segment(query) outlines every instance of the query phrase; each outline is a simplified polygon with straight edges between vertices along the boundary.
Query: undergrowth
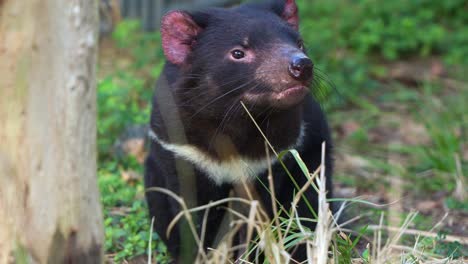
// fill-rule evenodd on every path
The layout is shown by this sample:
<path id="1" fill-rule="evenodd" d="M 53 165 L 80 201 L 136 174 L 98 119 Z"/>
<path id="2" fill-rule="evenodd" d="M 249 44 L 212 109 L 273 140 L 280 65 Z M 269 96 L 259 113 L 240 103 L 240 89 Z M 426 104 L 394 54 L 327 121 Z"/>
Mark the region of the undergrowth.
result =
<path id="1" fill-rule="evenodd" d="M 443 205 L 452 212 L 467 212 L 467 200 L 459 195 L 464 192 L 468 165 L 464 157 L 468 126 L 467 113 L 468 89 L 464 75 L 468 70 L 468 29 L 467 2 L 462 0 L 430 1 L 317 0 L 313 1 L 299 0 L 301 15 L 301 30 L 310 54 L 326 81 L 322 85 L 320 102 L 326 108 L 335 132 L 344 124 L 351 120 L 359 125 L 348 136 L 337 140 L 337 152 L 351 151 L 365 165 L 357 172 L 350 170 L 337 172 L 335 180 L 345 186 L 363 190 L 393 189 L 388 175 L 396 175 L 405 180 L 402 189 L 416 196 L 430 199 L 433 193 L 443 193 Z M 167 263 L 166 249 L 156 233 L 150 233 L 150 224 L 144 199 L 144 191 L 141 178 L 125 179 L 123 172 L 132 171 L 141 176 L 143 166 L 132 157 L 116 155 L 115 142 L 129 126 L 148 123 L 153 85 L 164 64 L 159 33 L 143 33 L 138 22 L 123 20 L 116 28 L 111 38 L 112 44 L 102 48 L 116 51 L 101 61 L 98 91 L 98 122 L 99 182 L 105 218 L 106 250 L 108 258 L 120 263 L 146 254 L 150 238 L 154 259 L 159 263 Z M 467 253 L 466 246 L 456 240 L 446 241 L 448 229 L 431 231 L 429 236 L 419 238 L 413 234 L 404 235 L 409 228 L 430 230 L 437 219 L 422 215 L 400 214 L 401 221 L 412 220 L 405 228 L 396 227 L 401 233 L 400 240 L 392 244 L 392 250 L 403 248 L 405 253 L 397 256 L 402 263 L 422 263 L 435 255 L 452 259 L 463 258 Z M 379 228 L 389 224 L 386 219 L 379 223 L 382 209 L 374 209 L 363 212 L 373 214 L 372 221 L 341 231 L 335 228 L 331 243 L 336 263 L 377 263 L 377 257 L 392 234 L 382 233 Z M 440 81 L 430 81 L 410 86 L 404 83 L 381 83 L 380 78 L 389 74 L 386 64 L 396 61 L 404 61 L 437 57 L 447 65 L 448 76 L 461 79 L 454 88 L 446 88 Z M 423 127 L 428 140 L 414 145 L 376 142 L 374 135 L 392 115 L 409 117 Z M 389 155 L 402 156 L 405 164 L 390 163 L 385 159 Z M 400 119 L 384 129 L 394 131 L 408 120 Z M 275 235 L 274 225 L 262 226 Z M 284 241 L 291 242 L 299 237 L 291 236 Z M 380 237 L 382 242 L 372 241 L 371 237 Z M 285 218 L 283 224 L 289 223 Z"/>

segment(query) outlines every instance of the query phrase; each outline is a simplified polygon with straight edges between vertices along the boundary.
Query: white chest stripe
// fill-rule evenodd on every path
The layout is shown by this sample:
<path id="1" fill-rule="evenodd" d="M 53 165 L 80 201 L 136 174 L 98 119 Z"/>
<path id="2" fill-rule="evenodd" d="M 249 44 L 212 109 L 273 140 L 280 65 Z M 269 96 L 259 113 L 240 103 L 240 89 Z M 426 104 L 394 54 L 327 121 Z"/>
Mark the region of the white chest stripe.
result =
<path id="1" fill-rule="evenodd" d="M 243 181 L 241 180 L 249 181 L 254 180 L 257 175 L 265 171 L 270 164 L 266 158 L 260 159 L 252 159 L 245 157 L 236 158 L 226 161 L 217 161 L 195 146 L 188 144 L 181 145 L 168 143 L 160 140 L 154 131 L 150 130 L 149 133 L 150 138 L 158 142 L 165 149 L 174 153 L 178 157 L 182 158 L 192 163 L 199 169 L 207 173 L 210 178 L 218 184 L 227 183 L 238 183 Z M 303 142 L 303 138 L 305 134 L 305 125 L 302 123 L 300 134 L 295 144 L 291 148 L 299 147 Z M 271 157 L 271 164 L 274 164 L 278 160 L 274 157 Z"/>

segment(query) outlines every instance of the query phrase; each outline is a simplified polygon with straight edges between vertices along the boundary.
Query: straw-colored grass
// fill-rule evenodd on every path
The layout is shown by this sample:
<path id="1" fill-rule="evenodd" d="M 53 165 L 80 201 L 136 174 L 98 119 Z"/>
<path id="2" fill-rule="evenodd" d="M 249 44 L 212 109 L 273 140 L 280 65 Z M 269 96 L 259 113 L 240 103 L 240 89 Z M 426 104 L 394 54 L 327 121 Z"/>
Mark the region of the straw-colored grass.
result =
<path id="1" fill-rule="evenodd" d="M 353 233 L 360 237 L 364 234 L 345 228 L 362 217 L 358 216 L 338 224 L 338 219 L 342 214 L 348 202 L 373 205 L 359 198 L 344 200 L 339 210 L 333 215 L 330 209 L 330 204 L 326 197 L 327 189 L 325 178 L 325 143 L 322 145 L 322 163 L 316 171 L 305 176 L 310 180 L 303 186 L 299 186 L 295 197 L 291 197 L 292 206 L 287 219 L 281 217 L 276 203 L 274 188 L 274 178 L 269 167 L 268 176 L 269 187 L 271 191 L 272 205 L 276 212 L 272 219 L 269 218 L 259 201 L 255 200 L 246 183 L 240 184 L 246 193 L 247 198 L 231 197 L 193 208 L 188 208 L 182 198 L 168 190 L 160 188 L 152 188 L 148 191 L 162 192 L 172 197 L 181 205 L 182 211 L 174 218 L 169 227 L 166 235 L 170 234 L 176 223 L 183 217 L 188 221 L 198 247 L 198 255 L 194 263 L 207 263 L 211 264 L 230 263 L 259 263 L 262 257 L 266 263 L 300 263 L 291 257 L 290 251 L 295 245 L 303 244 L 307 246 L 307 264 L 346 263 L 435 263 L 467 263 L 462 259 L 454 260 L 449 257 L 440 256 L 420 249 L 419 245 L 423 237 L 435 238 L 437 234 L 433 232 L 438 226 L 426 232 L 408 228 L 417 216 L 417 212 L 411 212 L 400 227 L 383 225 L 384 214 L 382 213 L 379 223 L 369 225 L 367 230 L 373 231 L 372 238 L 366 238 L 369 242 L 365 249 L 355 250 L 357 240 L 352 241 L 349 234 Z M 229 232 L 225 233 L 220 243 L 215 248 L 203 248 L 204 232 L 211 232 L 206 225 L 206 217 L 211 207 L 226 205 L 226 212 L 232 215 Z M 295 210 L 295 205 L 302 199 L 302 194 L 313 186 L 317 192 L 318 198 L 318 219 L 308 219 L 308 221 L 317 222 L 316 229 L 312 231 L 302 226 L 304 219 L 300 218 Z M 191 213 L 205 211 L 201 236 L 197 235 Z M 339 240 L 349 242 L 349 247 L 344 250 L 356 252 L 354 258 L 344 260 L 343 249 L 338 247 Z M 241 228 L 245 230 L 245 238 L 240 245 L 232 245 L 232 238 L 240 233 Z M 401 243 L 402 237 L 407 235 L 415 237 L 414 246 L 409 246 Z M 462 237 L 448 236 L 444 240 L 450 242 L 456 241 L 462 244 L 467 245 L 467 239 Z M 271 152 L 280 157 L 265 137 L 267 156 Z M 239 211 L 233 204 L 247 206 L 246 214 Z M 303 162 L 298 158 L 297 162 Z"/>

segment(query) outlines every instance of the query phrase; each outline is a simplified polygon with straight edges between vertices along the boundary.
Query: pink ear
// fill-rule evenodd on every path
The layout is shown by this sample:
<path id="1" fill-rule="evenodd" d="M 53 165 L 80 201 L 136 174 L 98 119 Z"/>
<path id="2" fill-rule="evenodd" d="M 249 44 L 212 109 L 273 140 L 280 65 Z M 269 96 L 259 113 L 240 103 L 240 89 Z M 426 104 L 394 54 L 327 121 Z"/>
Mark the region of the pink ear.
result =
<path id="1" fill-rule="evenodd" d="M 285 3 L 283 11 L 282 18 L 296 30 L 298 30 L 299 26 L 298 9 L 297 5 L 294 0 L 286 0 Z"/>
<path id="2" fill-rule="evenodd" d="M 195 42 L 196 36 L 201 32 L 201 28 L 195 23 L 189 14 L 181 11 L 171 11 L 162 18 L 161 28 L 162 44 L 163 50 L 167 60 L 174 64 L 179 65 L 184 64 L 188 56 L 192 50 L 192 46 Z"/>

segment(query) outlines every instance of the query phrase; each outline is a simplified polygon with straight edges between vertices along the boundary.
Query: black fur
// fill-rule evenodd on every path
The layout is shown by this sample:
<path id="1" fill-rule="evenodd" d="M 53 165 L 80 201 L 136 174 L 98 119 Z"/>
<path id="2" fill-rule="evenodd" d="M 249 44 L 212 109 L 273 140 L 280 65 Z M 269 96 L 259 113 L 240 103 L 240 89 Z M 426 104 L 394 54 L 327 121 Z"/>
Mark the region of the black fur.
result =
<path id="1" fill-rule="evenodd" d="M 290 96 L 284 101 L 265 98 L 275 91 L 283 91 L 294 85 L 309 85 L 311 81 L 292 78 L 288 71 L 289 61 L 294 54 L 306 54 L 300 49 L 301 37 L 295 29 L 297 18 L 294 1 L 287 0 L 245 5 L 230 9 L 212 9 L 190 13 L 184 12 L 168 13 L 163 21 L 163 44 L 168 61 L 156 87 L 151 118 L 151 128 L 161 141 L 173 144 L 188 144 L 196 147 L 217 161 L 240 156 L 255 159 L 265 158 L 265 143 L 257 128 L 239 104 L 243 100 L 276 150 L 281 151 L 295 144 L 300 133 L 301 123 L 305 124 L 306 129 L 302 144 L 296 148 L 311 171 L 317 169 L 320 163 L 322 142 L 327 142 L 326 157 L 327 186 L 331 197 L 331 141 L 329 129 L 324 115 L 318 103 L 309 95 L 298 101 Z M 228 197 L 232 183 L 217 183 L 195 164 L 181 160 L 155 140 L 151 144 L 150 153 L 146 161 L 145 186 L 166 188 L 182 195 L 181 189 L 192 183 L 196 190 L 191 206 L 197 206 Z M 147 191 L 147 199 L 151 217 L 155 217 L 155 229 L 165 241 L 172 256 L 180 262 L 181 229 L 177 226 L 172 232 L 170 237 L 166 239 L 166 228 L 181 208 L 175 200 L 167 195 L 156 191 Z M 274 163 L 273 172 L 277 199 L 285 209 L 289 209 L 294 194 L 297 190 L 279 163 Z M 225 210 L 210 209 L 205 242 L 206 247 L 212 245 Z M 272 216 L 270 193 L 260 184 L 261 180 L 267 187 L 266 171 L 257 176 L 254 184 L 266 211 Z M 242 46 L 248 36 L 248 47 L 242 47 L 254 57 L 250 61 L 239 63 L 229 57 L 230 51 L 237 46 Z M 300 187 L 307 182 L 293 158 L 285 158 L 284 162 Z M 302 199 L 297 208 L 300 217 L 314 218 Z M 304 195 L 317 210 L 317 194 L 311 187 Z M 225 145 L 219 141 L 219 135 L 228 140 L 227 146 L 234 146 L 235 151 L 222 149 Z M 298 250 L 294 258 L 305 259 L 304 251 Z M 287 85 L 273 82 L 274 78 L 288 80 Z M 313 228 L 313 224 L 304 222 L 308 227 Z M 202 212 L 195 218 L 202 219 Z M 186 170 L 182 176 L 180 170 Z M 200 222 L 197 226 L 200 233 Z"/>

